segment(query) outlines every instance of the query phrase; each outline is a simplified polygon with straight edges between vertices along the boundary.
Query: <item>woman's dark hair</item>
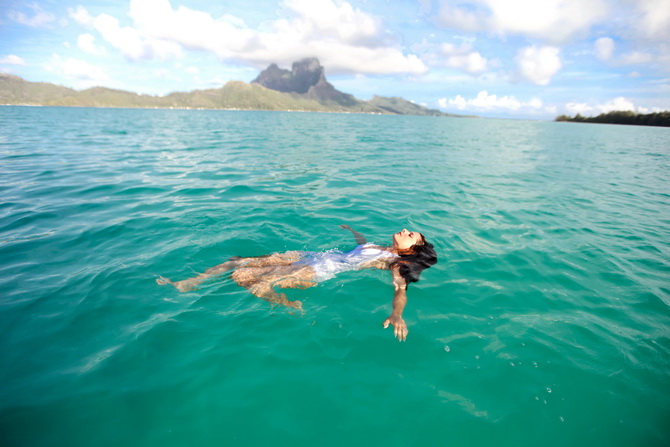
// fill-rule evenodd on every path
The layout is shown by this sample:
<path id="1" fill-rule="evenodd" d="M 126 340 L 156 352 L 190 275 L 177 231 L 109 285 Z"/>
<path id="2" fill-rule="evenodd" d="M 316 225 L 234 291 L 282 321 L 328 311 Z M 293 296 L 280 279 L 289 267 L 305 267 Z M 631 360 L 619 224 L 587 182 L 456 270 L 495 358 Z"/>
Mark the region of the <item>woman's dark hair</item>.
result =
<path id="1" fill-rule="evenodd" d="M 407 254 L 399 254 L 399 259 L 391 264 L 391 268 L 397 266 L 400 274 L 406 281 L 406 287 L 413 282 L 418 282 L 420 274 L 423 270 L 428 268 L 437 263 L 437 256 L 432 244 L 428 243 L 422 234 L 423 244 L 415 244 L 409 249 Z"/>

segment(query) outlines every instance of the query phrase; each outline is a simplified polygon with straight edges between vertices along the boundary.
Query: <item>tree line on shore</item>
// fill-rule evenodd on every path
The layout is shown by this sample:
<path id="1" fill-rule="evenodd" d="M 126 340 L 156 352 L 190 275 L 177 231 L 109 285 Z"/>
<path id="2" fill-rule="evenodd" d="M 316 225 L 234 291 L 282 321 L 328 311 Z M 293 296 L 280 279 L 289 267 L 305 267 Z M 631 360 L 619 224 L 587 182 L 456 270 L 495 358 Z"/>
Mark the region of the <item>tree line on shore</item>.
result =
<path id="1" fill-rule="evenodd" d="M 657 112 L 648 114 L 641 114 L 630 111 L 611 111 L 613 112 L 604 113 L 594 117 L 585 117 L 578 114 L 573 117 L 566 115 L 561 115 L 556 117 L 555 121 L 579 122 L 590 123 L 617 124 L 631 125 L 652 126 L 670 127 L 670 111 Z"/>

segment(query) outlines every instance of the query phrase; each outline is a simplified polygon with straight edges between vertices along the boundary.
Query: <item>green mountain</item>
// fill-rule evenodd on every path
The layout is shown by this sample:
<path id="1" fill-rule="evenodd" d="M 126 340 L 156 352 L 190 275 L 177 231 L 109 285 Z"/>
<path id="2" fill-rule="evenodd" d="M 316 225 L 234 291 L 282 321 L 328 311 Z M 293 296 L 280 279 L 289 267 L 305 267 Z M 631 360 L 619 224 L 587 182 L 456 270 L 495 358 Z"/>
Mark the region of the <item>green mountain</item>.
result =
<path id="1" fill-rule="evenodd" d="M 63 98 L 77 93 L 75 90 L 68 88 L 47 83 L 29 82 L 19 77 L 7 74 L 0 73 L 0 104 L 15 104 L 46 105 L 52 101 L 57 101 Z"/>
<path id="2" fill-rule="evenodd" d="M 163 96 L 146 95 L 102 87 L 96 87 L 80 91 L 52 84 L 28 81 L 16 76 L 0 73 L 0 104 L 15 105 L 69 106 L 90 107 L 226 109 L 241 110 L 303 111 L 449 116 L 454 116 L 420 106 L 400 98 L 387 98 L 375 96 L 371 101 L 363 101 L 337 90 L 326 80 L 323 69 L 317 59 L 311 58 L 294 63 L 292 71 L 282 70 L 273 64 L 265 70 L 250 84 L 239 81 L 232 81 L 220 88 L 173 93 Z"/>

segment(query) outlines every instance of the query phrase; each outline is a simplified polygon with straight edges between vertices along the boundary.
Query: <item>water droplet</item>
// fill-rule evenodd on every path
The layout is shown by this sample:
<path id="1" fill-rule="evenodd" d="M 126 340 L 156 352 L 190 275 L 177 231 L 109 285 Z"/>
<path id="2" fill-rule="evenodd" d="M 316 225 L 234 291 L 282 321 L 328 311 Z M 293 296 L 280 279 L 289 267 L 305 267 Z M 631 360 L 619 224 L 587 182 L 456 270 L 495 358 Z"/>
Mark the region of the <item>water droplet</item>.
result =
<path id="1" fill-rule="evenodd" d="M 551 388 L 547 388 L 546 390 L 548 393 L 552 393 L 552 389 Z"/>
<path id="2" fill-rule="evenodd" d="M 446 352 L 450 352 L 450 348 L 447 344 L 444 348 L 444 349 Z"/>

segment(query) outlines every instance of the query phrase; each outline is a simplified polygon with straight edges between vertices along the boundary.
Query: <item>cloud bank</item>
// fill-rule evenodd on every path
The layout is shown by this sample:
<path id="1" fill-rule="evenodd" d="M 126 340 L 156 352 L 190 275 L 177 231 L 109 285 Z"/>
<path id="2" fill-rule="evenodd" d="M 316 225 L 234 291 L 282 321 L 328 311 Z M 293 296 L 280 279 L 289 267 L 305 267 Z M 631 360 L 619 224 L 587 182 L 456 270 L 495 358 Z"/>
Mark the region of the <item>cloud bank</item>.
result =
<path id="1" fill-rule="evenodd" d="M 509 113 L 521 111 L 538 114 L 543 113 L 555 113 L 556 109 L 552 106 L 545 106 L 540 99 L 534 98 L 528 101 L 522 101 L 513 96 L 498 96 L 495 94 L 490 94 L 486 91 L 480 91 L 477 96 L 471 99 L 467 99 L 460 95 L 453 98 L 443 98 L 439 100 L 439 105 L 445 109 L 462 111 L 467 110 L 473 110 L 479 112 L 486 112 Z"/>
<path id="2" fill-rule="evenodd" d="M 574 115 L 578 114 L 588 116 L 597 115 L 614 111 L 630 111 L 645 114 L 663 111 L 659 108 L 650 108 L 637 106 L 630 100 L 624 97 L 617 97 L 610 101 L 600 104 L 592 105 L 585 103 L 577 103 L 573 102 L 566 104 L 566 109 L 570 114 Z"/>
<path id="3" fill-rule="evenodd" d="M 93 16 L 82 6 L 70 11 L 70 16 L 80 24 L 98 32 L 102 38 L 132 61 L 180 58 L 185 50 L 210 52 L 227 61 L 242 61 L 261 67 L 273 62 L 287 64 L 301 58 L 317 55 L 330 72 L 376 74 L 421 74 L 427 71 L 425 64 L 415 55 L 403 53 L 398 42 L 388 35 L 381 20 L 353 7 L 349 3 L 330 0 L 289 0 L 283 3 L 283 17 L 266 24 L 263 30 L 252 29 L 240 18 L 230 15 L 214 17 L 209 13 L 179 6 L 175 9 L 169 0 L 131 0 L 129 14 L 133 26 L 123 26 L 117 18 L 104 14 Z"/>
<path id="4" fill-rule="evenodd" d="M 456 0 L 444 0 L 437 19 L 442 26 L 469 32 L 491 32 L 499 36 L 520 35 L 540 40 L 547 43 L 560 44 L 567 42 L 576 35 L 584 33 L 595 23 L 605 17 L 607 9 L 605 3 L 600 0 L 591 0 L 587 2 L 580 0 L 508 0 L 504 1 L 494 0 L 474 0 L 467 3 Z"/>

